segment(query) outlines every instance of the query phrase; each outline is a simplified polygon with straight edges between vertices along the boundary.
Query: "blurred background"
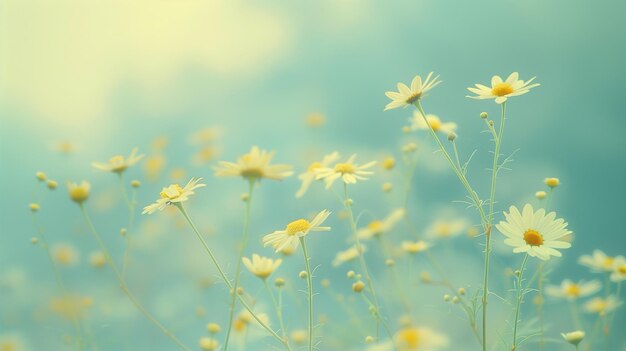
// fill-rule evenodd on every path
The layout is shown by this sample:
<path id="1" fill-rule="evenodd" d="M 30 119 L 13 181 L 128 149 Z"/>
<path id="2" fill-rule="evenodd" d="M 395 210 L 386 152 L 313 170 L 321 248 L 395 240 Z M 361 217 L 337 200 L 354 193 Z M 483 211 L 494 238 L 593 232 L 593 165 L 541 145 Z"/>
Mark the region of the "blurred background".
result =
<path id="1" fill-rule="evenodd" d="M 142 180 L 136 196 L 139 209 L 155 200 L 163 186 L 201 176 L 208 186 L 197 191 L 188 208 L 232 276 L 243 214 L 240 195 L 248 190 L 243 179 L 215 179 L 212 168 L 220 160 L 234 161 L 254 145 L 277 152 L 274 162 L 292 164 L 297 174 L 325 154 L 337 150 L 345 157 L 357 152 L 360 163 L 394 157 L 398 166 L 389 172 L 376 165 L 374 177 L 351 187 L 361 227 L 374 218 L 383 218 L 404 203 L 402 145 L 412 141 L 420 146 L 407 209 L 422 234 L 438 219 L 459 219 L 477 225 L 477 213 L 454 201 L 464 199 L 464 191 L 425 132 L 402 133 L 413 110 L 382 111 L 388 100 L 383 93 L 433 70 L 444 80 L 424 101 L 426 111 L 458 124 L 458 144 L 464 159 L 476 150 L 468 176 L 483 198 L 488 191 L 491 143 L 479 115 L 484 110 L 497 121 L 500 109 L 494 102 L 468 100 L 466 87 L 517 71 L 525 81 L 536 75 L 541 86 L 523 96 L 510 99 L 502 152 L 515 155 L 509 171 L 500 173 L 497 210 L 529 202 L 535 205 L 534 192 L 545 189 L 543 178 L 556 176 L 562 181 L 549 202 L 575 233 L 573 247 L 550 263 L 550 281 L 602 278 L 577 264 L 578 257 L 599 248 L 610 255 L 626 254 L 626 247 L 619 221 L 624 212 L 626 147 L 623 90 L 626 80 L 626 3 L 618 0 L 593 2 L 547 1 L 391 1 L 324 0 L 299 2 L 225 1 L 150 1 L 0 0 L 0 224 L 0 344 L 9 339 L 22 350 L 72 350 L 66 336 L 72 333 L 45 251 L 29 242 L 36 233 L 28 203 L 40 203 L 38 218 L 53 248 L 61 248 L 69 258 L 60 271 L 71 292 L 90 301 L 85 317 L 99 350 L 173 350 L 175 346 L 139 315 L 118 288 L 110 269 L 93 267 L 91 253 L 98 249 L 73 202 L 66 196 L 65 180 L 92 182 L 92 195 L 86 206 L 118 263 L 126 245 L 118 231 L 129 223 L 116 176 L 96 170 L 90 163 L 128 154 L 134 146 L 147 157 L 124 174 L 126 180 Z M 178 213 L 168 211 L 135 218 L 127 283 L 144 304 L 189 345 L 196 346 L 208 322 L 226 323 L 228 292 Z M 353 297 L 345 273 L 351 266 L 332 267 L 334 254 L 349 247 L 349 225 L 335 215 L 329 221 L 334 231 L 311 236 L 309 242 L 316 278 L 317 319 L 322 320 L 320 350 L 362 350 L 372 323 L 355 328 L 354 317 L 338 306 L 346 306 L 367 321 L 367 307 Z M 342 207 L 333 194 L 315 183 L 302 200 L 293 198 L 300 183 L 295 175 L 281 182 L 262 181 L 252 201 L 251 245 L 245 252 L 274 256 L 260 244 L 261 236 L 326 207 L 339 215 Z M 443 289 L 418 284 L 418 272 L 434 270 L 422 258 L 400 257 L 415 310 L 412 319 L 448 335 L 451 350 L 474 342 L 459 307 L 442 302 Z M 482 280 L 482 238 L 459 237 L 438 241 L 433 250 L 456 285 L 475 292 Z M 287 323 L 292 330 L 306 328 L 304 283 L 296 274 L 304 268 L 299 253 L 285 260 L 277 275 L 287 278 L 293 293 L 287 300 Z M 383 257 L 373 242 L 368 256 L 392 326 L 403 313 L 390 284 Z M 548 349 L 568 350 L 558 334 L 573 329 L 564 301 L 546 300 Z M 522 259 L 497 246 L 492 267 L 494 290 L 503 297 L 510 293 L 511 279 L 505 274 Z M 259 296 L 259 309 L 273 316 L 271 304 L 257 279 L 243 271 L 243 285 L 254 296 Z M 260 338 L 240 347 L 250 350 L 271 350 L 277 345 L 259 331 Z M 493 302 L 493 324 L 502 324 L 511 313 L 507 303 Z M 58 190 L 50 191 L 34 177 L 39 170 L 60 183 Z M 388 238 L 394 245 L 413 236 L 402 224 Z M 615 330 L 626 327 L 626 316 L 621 309 L 615 316 Z M 626 350 L 617 334 L 610 347 Z M 527 300 L 526 315 L 530 321 L 535 307 Z M 385 181 L 395 185 L 390 193 L 380 190 Z M 319 285 L 321 279 L 330 279 L 332 290 Z M 524 349 L 535 350 L 531 340 Z"/>

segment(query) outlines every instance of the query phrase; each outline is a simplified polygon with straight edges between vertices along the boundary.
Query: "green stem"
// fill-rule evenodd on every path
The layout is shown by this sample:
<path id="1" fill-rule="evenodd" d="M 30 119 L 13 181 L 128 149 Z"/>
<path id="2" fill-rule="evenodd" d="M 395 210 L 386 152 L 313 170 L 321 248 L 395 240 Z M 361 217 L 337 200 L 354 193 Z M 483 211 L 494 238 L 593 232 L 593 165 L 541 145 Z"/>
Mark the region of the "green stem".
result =
<path id="1" fill-rule="evenodd" d="M 516 351 L 517 341 L 517 334 L 521 304 L 522 303 L 524 290 L 522 287 L 523 274 L 525 269 L 528 258 L 528 253 L 524 257 L 523 262 L 520 269 L 517 281 L 517 287 L 518 291 L 516 309 L 513 332 L 512 351 Z"/>
<path id="2" fill-rule="evenodd" d="M 121 273 L 122 277 L 125 277 L 129 258 L 130 252 L 130 233 L 133 228 L 134 219 L 135 195 L 135 191 L 133 191 L 132 200 L 130 200 L 127 194 L 126 189 L 124 182 L 122 173 L 118 173 L 120 185 L 121 192 L 123 196 L 124 200 L 129 211 L 129 222 L 127 230 L 124 236 L 125 242 L 125 247 L 123 256 L 123 260 Z"/>
<path id="3" fill-rule="evenodd" d="M 229 310 L 229 319 L 225 342 L 224 343 L 224 351 L 228 349 L 229 342 L 234 318 L 234 314 L 236 302 L 237 290 L 239 286 L 239 282 L 242 260 L 248 242 L 250 214 L 252 195 L 256 179 L 250 177 L 249 182 L 248 198 L 246 200 L 245 211 L 243 223 L 242 238 L 239 249 L 239 253 L 236 265 L 234 285 L 231 291 L 231 298 Z"/>
<path id="4" fill-rule="evenodd" d="M 181 202 L 173 204 L 177 207 L 189 224 L 199 240 L 215 266 L 224 282 L 230 291 L 234 290 L 233 284 L 232 284 L 219 264 L 215 256 L 202 236 L 196 226 L 187 213 Z M 250 306 L 240 294 L 235 294 L 236 297 L 243 306 L 260 325 L 271 335 L 284 345 L 287 349 L 291 351 L 290 345 L 287 339 L 282 338 L 255 314 Z"/>
<path id="5" fill-rule="evenodd" d="M 101 238 L 90 219 L 83 204 L 79 204 L 80 208 L 85 221 L 104 255 L 108 264 L 112 269 L 122 290 L 139 311 L 143 314 L 145 318 L 158 328 L 162 333 L 168 337 L 182 350 L 190 351 L 190 349 L 183 344 L 171 331 L 164 326 L 150 313 L 144 307 L 129 290 L 119 270 L 111 257 L 108 250 L 104 244 Z"/>
<path id="6" fill-rule="evenodd" d="M 313 350 L 313 295 L 312 276 L 312 272 L 310 268 L 310 260 L 305 243 L 305 238 L 300 236 L 300 241 L 302 248 L 305 264 L 307 275 L 308 297 L 308 311 L 309 315 L 308 322 L 308 350 L 311 351 Z"/>
<path id="7" fill-rule="evenodd" d="M 540 326 L 540 350 L 543 351 L 545 344 L 545 337 L 544 314 L 544 304 L 543 287 L 543 283 L 544 277 L 543 275 L 545 262 L 539 262 L 538 283 L 538 299 L 539 297 L 538 311 Z"/>
<path id="8" fill-rule="evenodd" d="M 282 312 L 282 297 L 280 294 L 278 303 L 277 301 L 272 290 L 267 281 L 267 279 L 263 279 L 263 282 L 270 296 L 275 309 L 281 330 L 282 337 L 283 339 L 287 339 L 287 332 L 284 323 Z"/>
<path id="9" fill-rule="evenodd" d="M 580 319 L 580 318 L 576 304 L 576 300 L 572 300 L 570 301 L 569 302 L 570 312 L 573 322 L 574 320 L 574 325 L 577 330 L 581 330 L 582 326 Z"/>
<path id="10" fill-rule="evenodd" d="M 69 298 L 68 291 L 64 283 L 61 275 L 56 265 L 53 257 L 43 229 L 39 225 L 35 213 L 32 213 L 33 224 L 37 231 L 39 236 L 39 240 L 42 246 L 46 252 L 50 264 L 57 284 L 60 290 L 64 297 Z M 82 350 L 83 346 L 82 335 L 79 316 L 76 315 L 72 309 L 71 311 L 71 322 L 75 330 L 77 337 L 77 346 L 78 350 Z"/>

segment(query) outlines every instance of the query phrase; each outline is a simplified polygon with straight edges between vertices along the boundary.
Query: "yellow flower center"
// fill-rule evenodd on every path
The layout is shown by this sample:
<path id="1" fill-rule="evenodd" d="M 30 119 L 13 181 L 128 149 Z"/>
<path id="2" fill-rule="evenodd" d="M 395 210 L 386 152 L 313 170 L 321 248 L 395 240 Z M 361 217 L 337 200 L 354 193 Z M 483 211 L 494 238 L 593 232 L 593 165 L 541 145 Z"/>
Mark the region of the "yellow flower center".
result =
<path id="1" fill-rule="evenodd" d="M 319 162 L 314 162 L 308 167 L 307 171 L 310 172 L 312 172 L 316 170 L 317 169 L 321 168 L 323 165 Z"/>
<path id="2" fill-rule="evenodd" d="M 115 172 L 121 172 L 127 169 L 127 165 L 123 156 L 119 155 L 115 156 L 114 156 L 109 159 L 109 163 L 112 167 L 112 171 Z"/>
<path id="3" fill-rule="evenodd" d="M 310 223 L 307 220 L 303 219 L 298 219 L 288 224 L 286 228 L 286 231 L 288 235 L 292 236 L 298 233 L 307 231 L 310 227 Z"/>
<path id="4" fill-rule="evenodd" d="M 544 241 L 543 237 L 538 231 L 530 229 L 528 229 L 528 230 L 524 232 L 523 237 L 526 243 L 531 246 L 540 246 L 542 245 Z"/>
<path id="5" fill-rule="evenodd" d="M 79 186 L 71 187 L 69 190 L 69 195 L 71 199 L 72 200 L 78 203 L 81 203 L 88 199 L 89 194 L 89 190 L 88 188 L 81 185 L 77 185 Z"/>
<path id="6" fill-rule="evenodd" d="M 429 117 L 428 122 L 433 131 L 437 131 L 441 129 L 442 124 L 440 120 L 434 118 L 430 118 Z"/>
<path id="7" fill-rule="evenodd" d="M 177 184 L 173 184 L 168 187 L 164 189 L 160 193 L 161 198 L 172 200 L 177 198 L 183 193 L 183 189 Z"/>
<path id="8" fill-rule="evenodd" d="M 241 172 L 241 176 L 245 178 L 262 178 L 263 174 L 263 172 L 260 168 L 256 167 L 252 167 L 244 169 Z"/>
<path id="9" fill-rule="evenodd" d="M 499 97 L 507 95 L 513 92 L 514 90 L 510 84 L 505 82 L 504 82 L 496 84 L 492 88 L 492 94 Z"/>
<path id="10" fill-rule="evenodd" d="M 603 264 L 605 268 L 611 268 L 613 266 L 614 262 L 614 258 L 612 257 L 608 257 L 604 260 Z"/>
<path id="11" fill-rule="evenodd" d="M 352 174 L 350 173 L 355 173 L 356 169 L 355 168 L 352 164 L 348 163 L 339 163 L 335 165 L 335 170 L 336 172 L 344 174 L 347 173 Z"/>
<path id="12" fill-rule="evenodd" d="M 622 275 L 626 275 L 626 265 L 622 265 L 616 268 L 617 272 L 621 274 Z"/>
<path id="13" fill-rule="evenodd" d="M 12 342 L 11 341 L 7 341 L 7 342 L 0 343 L 0 351 L 15 351 L 17 350 L 17 346 Z"/>
<path id="14" fill-rule="evenodd" d="M 580 287 L 576 284 L 572 284 L 568 286 L 567 286 L 565 290 L 566 295 L 572 297 L 579 297 L 580 295 Z"/>
<path id="15" fill-rule="evenodd" d="M 239 318 L 235 321 L 233 326 L 236 331 L 238 332 L 242 332 L 245 328 L 247 324 L 247 322 Z"/>
<path id="16" fill-rule="evenodd" d="M 409 328 L 404 330 L 399 333 L 399 338 L 404 346 L 409 349 L 413 349 L 418 347 L 420 342 L 420 338 L 418 330 L 417 330 L 413 328 Z"/>
<path id="17" fill-rule="evenodd" d="M 370 229 L 373 233 L 375 235 L 382 233 L 383 222 L 379 220 L 374 220 L 367 225 L 368 229 Z"/>
<path id="18" fill-rule="evenodd" d="M 407 104 L 412 104 L 417 101 L 421 97 L 422 93 L 421 90 L 420 92 L 416 92 L 412 94 L 405 100 Z"/>

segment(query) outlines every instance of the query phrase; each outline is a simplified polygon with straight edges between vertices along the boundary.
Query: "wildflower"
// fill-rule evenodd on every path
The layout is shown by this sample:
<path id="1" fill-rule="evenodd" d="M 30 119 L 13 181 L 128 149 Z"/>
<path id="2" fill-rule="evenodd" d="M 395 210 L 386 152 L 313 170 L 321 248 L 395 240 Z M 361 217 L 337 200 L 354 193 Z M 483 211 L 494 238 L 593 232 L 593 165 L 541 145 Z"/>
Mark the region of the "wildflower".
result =
<path id="1" fill-rule="evenodd" d="M 132 180 L 130 183 L 130 185 L 134 188 L 139 188 L 141 186 L 141 182 L 138 180 Z"/>
<path id="2" fill-rule="evenodd" d="M 79 316 L 88 308 L 93 304 L 92 298 L 72 295 L 67 295 L 65 296 L 58 297 L 50 300 L 49 305 L 50 309 L 61 317 L 71 320 L 77 316 Z"/>
<path id="3" fill-rule="evenodd" d="M 202 351 L 213 351 L 218 350 L 219 346 L 220 346 L 219 342 L 215 339 L 210 337 L 202 337 L 199 342 L 199 345 Z"/>
<path id="4" fill-rule="evenodd" d="M 583 331 L 578 330 L 573 332 L 565 333 L 561 333 L 561 335 L 565 341 L 575 346 L 576 346 L 583 340 L 585 336 L 585 332 Z"/>
<path id="5" fill-rule="evenodd" d="M 143 167 L 146 174 L 149 179 L 153 180 L 157 179 L 160 175 L 164 167 L 165 167 L 166 161 L 165 157 L 161 155 L 155 155 L 147 158 L 145 162 Z"/>
<path id="6" fill-rule="evenodd" d="M 605 298 L 597 297 L 590 300 L 583 306 L 584 310 L 589 313 L 595 313 L 605 315 L 615 310 L 622 305 L 622 301 L 621 301 L 614 295 L 610 295 Z"/>
<path id="7" fill-rule="evenodd" d="M 235 331 L 240 332 L 244 332 L 248 326 L 253 325 L 260 326 L 258 322 L 248 310 L 243 310 L 237 317 L 234 322 L 233 326 Z M 264 324 L 268 327 L 270 325 L 269 320 L 269 316 L 264 313 L 255 313 L 256 317 Z"/>
<path id="8" fill-rule="evenodd" d="M 273 260 L 269 258 L 263 257 L 253 253 L 252 260 L 248 259 L 247 257 L 243 257 L 242 260 L 247 269 L 253 274 L 258 277 L 264 280 L 272 274 L 282 263 L 282 259 Z"/>
<path id="9" fill-rule="evenodd" d="M 414 254 L 428 250 L 431 246 L 427 243 L 421 240 L 416 242 L 408 241 L 403 241 L 401 245 L 402 250 L 407 253 Z"/>
<path id="10" fill-rule="evenodd" d="M 612 272 L 610 277 L 611 281 L 616 282 L 620 282 L 624 280 L 626 280 L 626 259 L 622 256 L 617 256 L 614 260 L 614 268 Z"/>
<path id="11" fill-rule="evenodd" d="M 402 83 L 397 84 L 398 92 L 390 91 L 384 94 L 393 101 L 387 104 L 384 111 L 400 107 L 405 107 L 413 104 L 425 96 L 426 93 L 440 83 L 439 76 L 432 78 L 433 72 L 430 72 L 423 82 L 421 76 L 417 75 L 414 77 L 409 87 Z"/>
<path id="12" fill-rule="evenodd" d="M 546 287 L 546 295 L 558 298 L 564 298 L 570 300 L 574 300 L 580 297 L 584 297 L 592 295 L 599 291 L 601 288 L 601 283 L 595 280 L 586 283 L 582 281 L 575 283 L 568 279 L 564 279 L 560 285 L 550 285 Z"/>
<path id="13" fill-rule="evenodd" d="M 46 187 L 47 185 L 48 189 L 53 190 L 57 188 L 59 183 L 53 180 L 47 180 L 46 183 Z"/>
<path id="14" fill-rule="evenodd" d="M 352 284 L 352 290 L 357 293 L 358 293 L 362 292 L 365 286 L 365 284 L 361 281 L 360 280 Z"/>
<path id="15" fill-rule="evenodd" d="M 268 152 L 265 150 L 260 150 L 257 146 L 253 146 L 250 152 L 240 157 L 236 163 L 221 161 L 215 171 L 215 175 L 221 177 L 231 177 L 240 176 L 248 180 L 254 181 L 263 178 L 275 180 L 281 180 L 293 174 L 291 166 L 282 164 L 276 165 L 269 165 L 274 155 L 274 151 Z"/>
<path id="16" fill-rule="evenodd" d="M 440 118 L 435 115 L 431 114 L 426 114 L 426 122 L 422 114 L 418 111 L 413 111 L 413 117 L 409 118 L 410 126 L 411 130 L 415 131 L 418 130 L 427 130 L 431 127 L 433 131 L 442 133 L 448 135 L 455 132 L 457 128 L 457 124 L 453 122 L 449 122 L 443 123 Z"/>
<path id="17" fill-rule="evenodd" d="M 284 286 L 286 282 L 285 279 L 281 278 L 276 278 L 274 282 L 274 285 L 279 288 Z"/>
<path id="18" fill-rule="evenodd" d="M 614 267 L 615 258 L 607 255 L 600 250 L 594 250 L 593 255 L 584 255 L 579 258 L 578 262 L 582 265 L 589 267 L 594 272 L 612 272 Z"/>
<path id="19" fill-rule="evenodd" d="M 446 336 L 428 328 L 424 327 L 412 327 L 408 326 L 398 331 L 394 336 L 395 345 L 396 344 L 399 351 L 409 351 L 428 350 L 433 351 L 447 346 L 448 340 Z"/>
<path id="20" fill-rule="evenodd" d="M 547 260 L 552 256 L 560 257 L 561 253 L 555 249 L 565 249 L 571 247 L 570 243 L 558 239 L 562 238 L 572 232 L 566 229 L 567 223 L 562 219 L 556 219 L 556 212 L 551 212 L 546 214 L 544 209 L 540 209 L 535 212 L 530 204 L 526 204 L 521 214 L 515 206 L 511 206 L 508 213 L 505 212 L 506 221 L 502 221 L 495 227 L 508 238 L 503 242 L 510 246 L 514 247 L 513 252 L 518 253 L 526 252 L 530 256 L 539 258 L 543 260 Z"/>
<path id="21" fill-rule="evenodd" d="M 290 335 L 290 339 L 297 345 L 303 345 L 308 339 L 308 332 L 305 330 L 301 329 L 297 329 L 297 330 L 292 331 Z"/>
<path id="22" fill-rule="evenodd" d="M 497 104 L 501 104 L 507 101 L 507 98 L 524 94 L 530 91 L 530 89 L 538 86 L 541 84 L 531 84 L 535 77 L 534 77 L 527 81 L 519 80 L 519 76 L 517 72 L 512 72 L 504 82 L 500 76 L 494 75 L 491 80 L 491 88 L 480 84 L 475 84 L 476 88 L 471 87 L 467 89 L 471 92 L 477 94 L 476 96 L 466 96 L 475 99 L 489 99 L 494 98 Z"/>
<path id="23" fill-rule="evenodd" d="M 89 183 L 85 181 L 83 181 L 79 184 L 67 181 L 68 192 L 71 200 L 79 204 L 80 204 L 87 200 L 89 196 L 91 187 Z"/>
<path id="24" fill-rule="evenodd" d="M 540 200 L 545 199 L 547 197 L 547 193 L 544 191 L 538 191 L 535 193 L 535 197 Z"/>
<path id="25" fill-rule="evenodd" d="M 363 165 L 358 165 L 354 163 L 357 154 L 353 154 L 345 163 L 337 163 L 333 168 L 325 167 L 319 168 L 315 170 L 316 174 L 316 179 L 324 179 L 327 190 L 331 187 L 335 180 L 341 178 L 345 184 L 355 184 L 359 180 L 368 180 L 363 176 L 374 174 L 370 171 L 366 171 L 364 170 L 375 165 L 377 161 L 373 161 Z"/>
<path id="26" fill-rule="evenodd" d="M 40 205 L 36 203 L 31 203 L 30 202 L 29 207 L 32 212 L 36 212 L 40 210 Z"/>
<path id="27" fill-rule="evenodd" d="M 544 181 L 547 186 L 551 188 L 554 188 L 560 185 L 560 181 L 559 178 L 546 178 Z"/>
<path id="28" fill-rule="evenodd" d="M 104 253 L 100 251 L 96 251 L 91 253 L 89 259 L 90 265 L 96 268 L 100 268 L 106 265 L 106 257 Z"/>
<path id="29" fill-rule="evenodd" d="M 331 264 L 336 267 L 344 263 L 352 261 L 359 257 L 359 255 L 366 251 L 366 247 L 362 245 L 359 247 L 358 245 L 354 245 L 346 250 L 341 251 L 336 254 L 335 258 Z"/>
<path id="30" fill-rule="evenodd" d="M 402 208 L 398 208 L 390 213 L 384 220 L 374 220 L 369 223 L 364 227 L 357 230 L 357 236 L 361 239 L 370 239 L 374 237 L 377 237 L 384 233 L 391 231 L 398 221 L 399 222 L 405 215 L 405 210 Z"/>
<path id="31" fill-rule="evenodd" d="M 457 236 L 463 232 L 469 225 L 467 221 L 463 219 L 459 219 L 457 220 L 437 220 L 429 226 L 426 230 L 427 235 L 431 237 L 440 238 L 448 238 Z"/>
<path id="32" fill-rule="evenodd" d="M 210 128 L 205 128 L 193 133 L 189 137 L 189 141 L 193 144 L 204 144 L 209 143 L 214 141 L 218 138 L 219 132 L 217 129 L 208 127 Z"/>
<path id="33" fill-rule="evenodd" d="M 410 142 L 402 146 L 402 149 L 403 153 L 408 154 L 415 152 L 417 149 L 418 148 L 416 144 L 412 142 Z"/>
<path id="34" fill-rule="evenodd" d="M 137 156 L 138 149 L 134 147 L 127 159 L 120 155 L 113 156 L 109 159 L 108 163 L 102 163 L 96 162 L 92 163 L 93 167 L 102 171 L 109 172 L 121 174 L 128 168 L 134 165 L 142 159 L 146 155 L 142 154 Z"/>
<path id="35" fill-rule="evenodd" d="M 383 160 L 382 165 L 383 169 L 388 170 L 392 170 L 395 166 L 396 162 L 394 158 L 392 157 L 388 157 Z"/>
<path id="36" fill-rule="evenodd" d="M 182 188 L 177 184 L 172 184 L 169 186 L 163 188 L 160 194 L 161 198 L 157 199 L 155 203 L 149 205 L 144 208 L 142 214 L 151 214 L 158 210 L 162 210 L 168 205 L 181 203 L 188 200 L 189 196 L 193 195 L 195 189 L 206 186 L 207 185 L 198 182 L 202 180 L 202 178 L 191 178 L 187 184 Z"/>
<path id="37" fill-rule="evenodd" d="M 39 171 L 35 173 L 37 180 L 42 181 L 42 182 L 46 180 L 47 178 L 46 174 L 43 172 Z"/>
<path id="38" fill-rule="evenodd" d="M 263 246 L 272 245 L 277 252 L 278 252 L 287 247 L 292 248 L 294 251 L 296 249 L 300 238 L 306 236 L 311 231 L 329 231 L 331 227 L 324 227 L 320 226 L 328 217 L 331 212 L 327 210 L 323 210 L 317 214 L 311 222 L 305 219 L 299 219 L 289 223 L 284 230 L 275 231 L 263 237 Z"/>
<path id="39" fill-rule="evenodd" d="M 75 264 L 78 258 L 78 254 L 75 248 L 68 244 L 61 244 L 53 248 L 52 253 L 55 261 L 59 264 L 65 266 L 69 266 Z"/>
<path id="40" fill-rule="evenodd" d="M 482 119 L 486 119 L 488 117 L 488 113 L 486 112 L 481 112 L 480 114 L 480 118 Z"/>
<path id="41" fill-rule="evenodd" d="M 298 276 L 299 276 L 300 279 L 306 279 L 308 277 L 308 273 L 305 271 L 300 271 Z"/>
<path id="42" fill-rule="evenodd" d="M 296 193 L 296 198 L 302 197 L 306 192 L 312 183 L 316 178 L 316 170 L 327 167 L 332 163 L 337 161 L 340 157 L 338 152 L 334 152 L 324 156 L 321 162 L 314 162 L 310 164 L 306 171 L 298 176 L 302 183 L 300 188 Z"/>
<path id="43" fill-rule="evenodd" d="M 393 187 L 392 183 L 389 182 L 385 182 L 382 186 L 382 190 L 385 192 L 390 192 L 393 188 Z"/>

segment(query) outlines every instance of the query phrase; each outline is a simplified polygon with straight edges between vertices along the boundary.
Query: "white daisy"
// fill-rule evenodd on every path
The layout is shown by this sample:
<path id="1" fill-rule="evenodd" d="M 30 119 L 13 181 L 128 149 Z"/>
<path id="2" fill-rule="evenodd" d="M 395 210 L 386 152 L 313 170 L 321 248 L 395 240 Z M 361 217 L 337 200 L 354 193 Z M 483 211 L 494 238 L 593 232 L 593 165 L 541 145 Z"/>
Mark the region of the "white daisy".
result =
<path id="1" fill-rule="evenodd" d="M 335 164 L 333 168 L 327 167 L 319 168 L 315 170 L 316 174 L 316 179 L 323 179 L 326 185 L 326 189 L 330 189 L 335 180 L 341 178 L 345 184 L 355 184 L 359 180 L 367 180 L 365 176 L 373 174 L 373 172 L 364 170 L 376 165 L 376 161 L 372 161 L 363 165 L 359 165 L 354 163 L 357 154 L 353 154 L 346 162 Z"/>
<path id="2" fill-rule="evenodd" d="M 508 238 L 503 242 L 510 246 L 514 247 L 513 252 L 518 253 L 524 252 L 533 257 L 537 257 L 543 260 L 547 260 L 552 256 L 560 257 L 561 253 L 555 249 L 566 249 L 572 246 L 569 242 L 558 240 L 572 232 L 566 229 L 567 223 L 562 219 L 556 219 L 556 212 L 551 212 L 546 214 L 544 209 L 540 209 L 535 212 L 530 204 L 526 204 L 521 214 L 515 206 L 511 206 L 508 213 L 504 213 L 506 221 L 502 221 L 495 227 Z"/>
<path id="3" fill-rule="evenodd" d="M 442 133 L 446 135 L 456 132 L 457 124 L 453 122 L 449 122 L 443 123 L 440 118 L 435 115 L 431 114 L 426 115 L 427 124 L 420 112 L 416 110 L 413 113 L 413 117 L 409 118 L 410 129 L 414 131 L 419 130 L 428 130 L 430 125 L 433 131 Z"/>
<path id="4" fill-rule="evenodd" d="M 344 263 L 352 261 L 358 258 L 362 254 L 366 252 L 366 246 L 362 245 L 355 244 L 346 250 L 338 252 L 333 260 L 332 265 L 336 267 Z"/>
<path id="5" fill-rule="evenodd" d="M 149 205 L 144 208 L 142 214 L 151 214 L 158 210 L 162 210 L 168 205 L 180 203 L 188 200 L 189 196 L 193 195 L 195 189 L 206 186 L 205 184 L 197 184 L 203 178 L 191 178 L 187 184 L 183 187 L 177 184 L 172 184 L 168 187 L 164 187 L 160 193 L 161 198 L 157 199 L 155 203 Z"/>
<path id="6" fill-rule="evenodd" d="M 122 173 L 128 168 L 134 165 L 142 159 L 146 155 L 142 154 L 137 156 L 138 148 L 133 148 L 130 155 L 126 159 L 123 155 L 118 155 L 111 157 L 107 163 L 102 163 L 96 162 L 92 163 L 93 167 L 106 172 Z"/>
<path id="7" fill-rule="evenodd" d="M 571 344 L 576 346 L 583 340 L 585 336 L 585 332 L 580 330 L 579 330 L 567 333 L 561 333 L 561 335 L 565 341 Z"/>
<path id="8" fill-rule="evenodd" d="M 432 351 L 444 348 L 449 344 L 448 339 L 445 335 L 426 327 L 405 327 L 397 332 L 394 336 L 394 340 L 398 351 L 410 351 L 427 350 Z"/>
<path id="9" fill-rule="evenodd" d="M 390 213 L 384 220 L 374 220 L 369 223 L 364 227 L 357 230 L 357 236 L 361 239 L 367 240 L 380 235 L 387 232 L 391 231 L 397 222 L 404 218 L 405 212 L 404 208 L 398 208 Z"/>
<path id="10" fill-rule="evenodd" d="M 589 267 L 594 272 L 612 272 L 614 267 L 615 258 L 607 255 L 601 250 L 594 250 L 593 255 L 584 255 L 579 258 L 578 262 L 582 265 Z"/>
<path id="11" fill-rule="evenodd" d="M 602 286 L 600 282 L 596 280 L 585 282 L 581 281 L 577 283 L 575 283 L 568 279 L 564 279 L 560 285 L 550 285 L 546 286 L 546 295 L 557 298 L 562 298 L 570 300 L 574 300 L 581 297 L 586 297 L 594 294 L 600 290 Z"/>
<path id="12" fill-rule="evenodd" d="M 586 312 L 591 313 L 603 314 L 605 315 L 615 310 L 623 304 L 623 302 L 613 295 L 609 295 L 609 296 L 605 298 L 597 297 L 590 300 L 582 307 Z"/>
<path id="13" fill-rule="evenodd" d="M 393 101 L 387 104 L 384 111 L 400 107 L 405 107 L 413 104 L 423 97 L 431 89 L 438 85 L 442 81 L 438 80 L 439 76 L 432 78 L 433 72 L 430 72 L 423 82 L 421 76 L 417 75 L 414 77 L 409 87 L 402 83 L 397 84 L 398 92 L 390 91 L 384 94 Z"/>
<path id="14" fill-rule="evenodd" d="M 301 186 L 295 195 L 296 199 L 302 197 L 306 192 L 314 180 L 316 180 L 316 170 L 322 168 L 328 167 L 332 163 L 337 161 L 340 157 L 338 152 L 334 152 L 324 156 L 321 162 L 314 162 L 310 164 L 306 172 L 302 173 L 298 177 L 302 182 Z"/>
<path id="15" fill-rule="evenodd" d="M 415 242 L 411 241 L 403 241 L 401 245 L 402 250 L 407 253 L 414 254 L 428 250 L 428 249 L 432 246 L 424 241 L 420 240 Z"/>
<path id="16" fill-rule="evenodd" d="M 265 178 L 275 180 L 281 180 L 293 174 L 291 166 L 283 164 L 273 165 L 269 165 L 274 155 L 274 151 L 267 152 L 266 150 L 260 150 L 257 146 L 253 146 L 250 152 L 240 157 L 236 163 L 223 161 L 219 162 L 219 166 L 215 170 L 215 175 L 219 177 L 235 177 L 240 176 L 249 180 L 259 180 Z"/>
<path id="17" fill-rule="evenodd" d="M 258 277 L 264 280 L 272 274 L 282 263 L 282 259 L 275 260 L 265 257 L 260 256 L 257 254 L 253 254 L 251 261 L 248 257 L 243 257 L 242 260 L 247 269 L 253 274 Z"/>
<path id="18" fill-rule="evenodd" d="M 476 96 L 466 96 L 475 99 L 489 99 L 494 98 L 496 103 L 501 104 L 508 100 L 506 98 L 525 94 L 532 88 L 539 86 L 539 83 L 531 84 L 535 77 L 534 77 L 527 81 L 519 80 L 519 76 L 517 72 L 512 72 L 504 82 L 501 77 L 496 75 L 492 77 L 491 83 L 491 87 L 479 84 L 475 84 L 476 88 L 471 87 L 467 89 L 471 92 L 477 94 Z"/>
<path id="19" fill-rule="evenodd" d="M 311 231 L 329 231 L 331 227 L 324 227 L 320 226 L 328 217 L 331 212 L 327 210 L 322 210 L 310 222 L 305 219 L 298 219 L 288 224 L 284 230 L 275 231 L 266 235 L 262 239 L 264 246 L 271 245 L 278 253 L 287 247 L 293 250 L 297 249 L 300 238 L 306 236 Z"/>
<path id="20" fill-rule="evenodd" d="M 616 282 L 620 282 L 624 280 L 626 280 L 626 258 L 623 256 L 617 256 L 614 260 L 613 270 L 610 277 L 611 281 Z"/>

